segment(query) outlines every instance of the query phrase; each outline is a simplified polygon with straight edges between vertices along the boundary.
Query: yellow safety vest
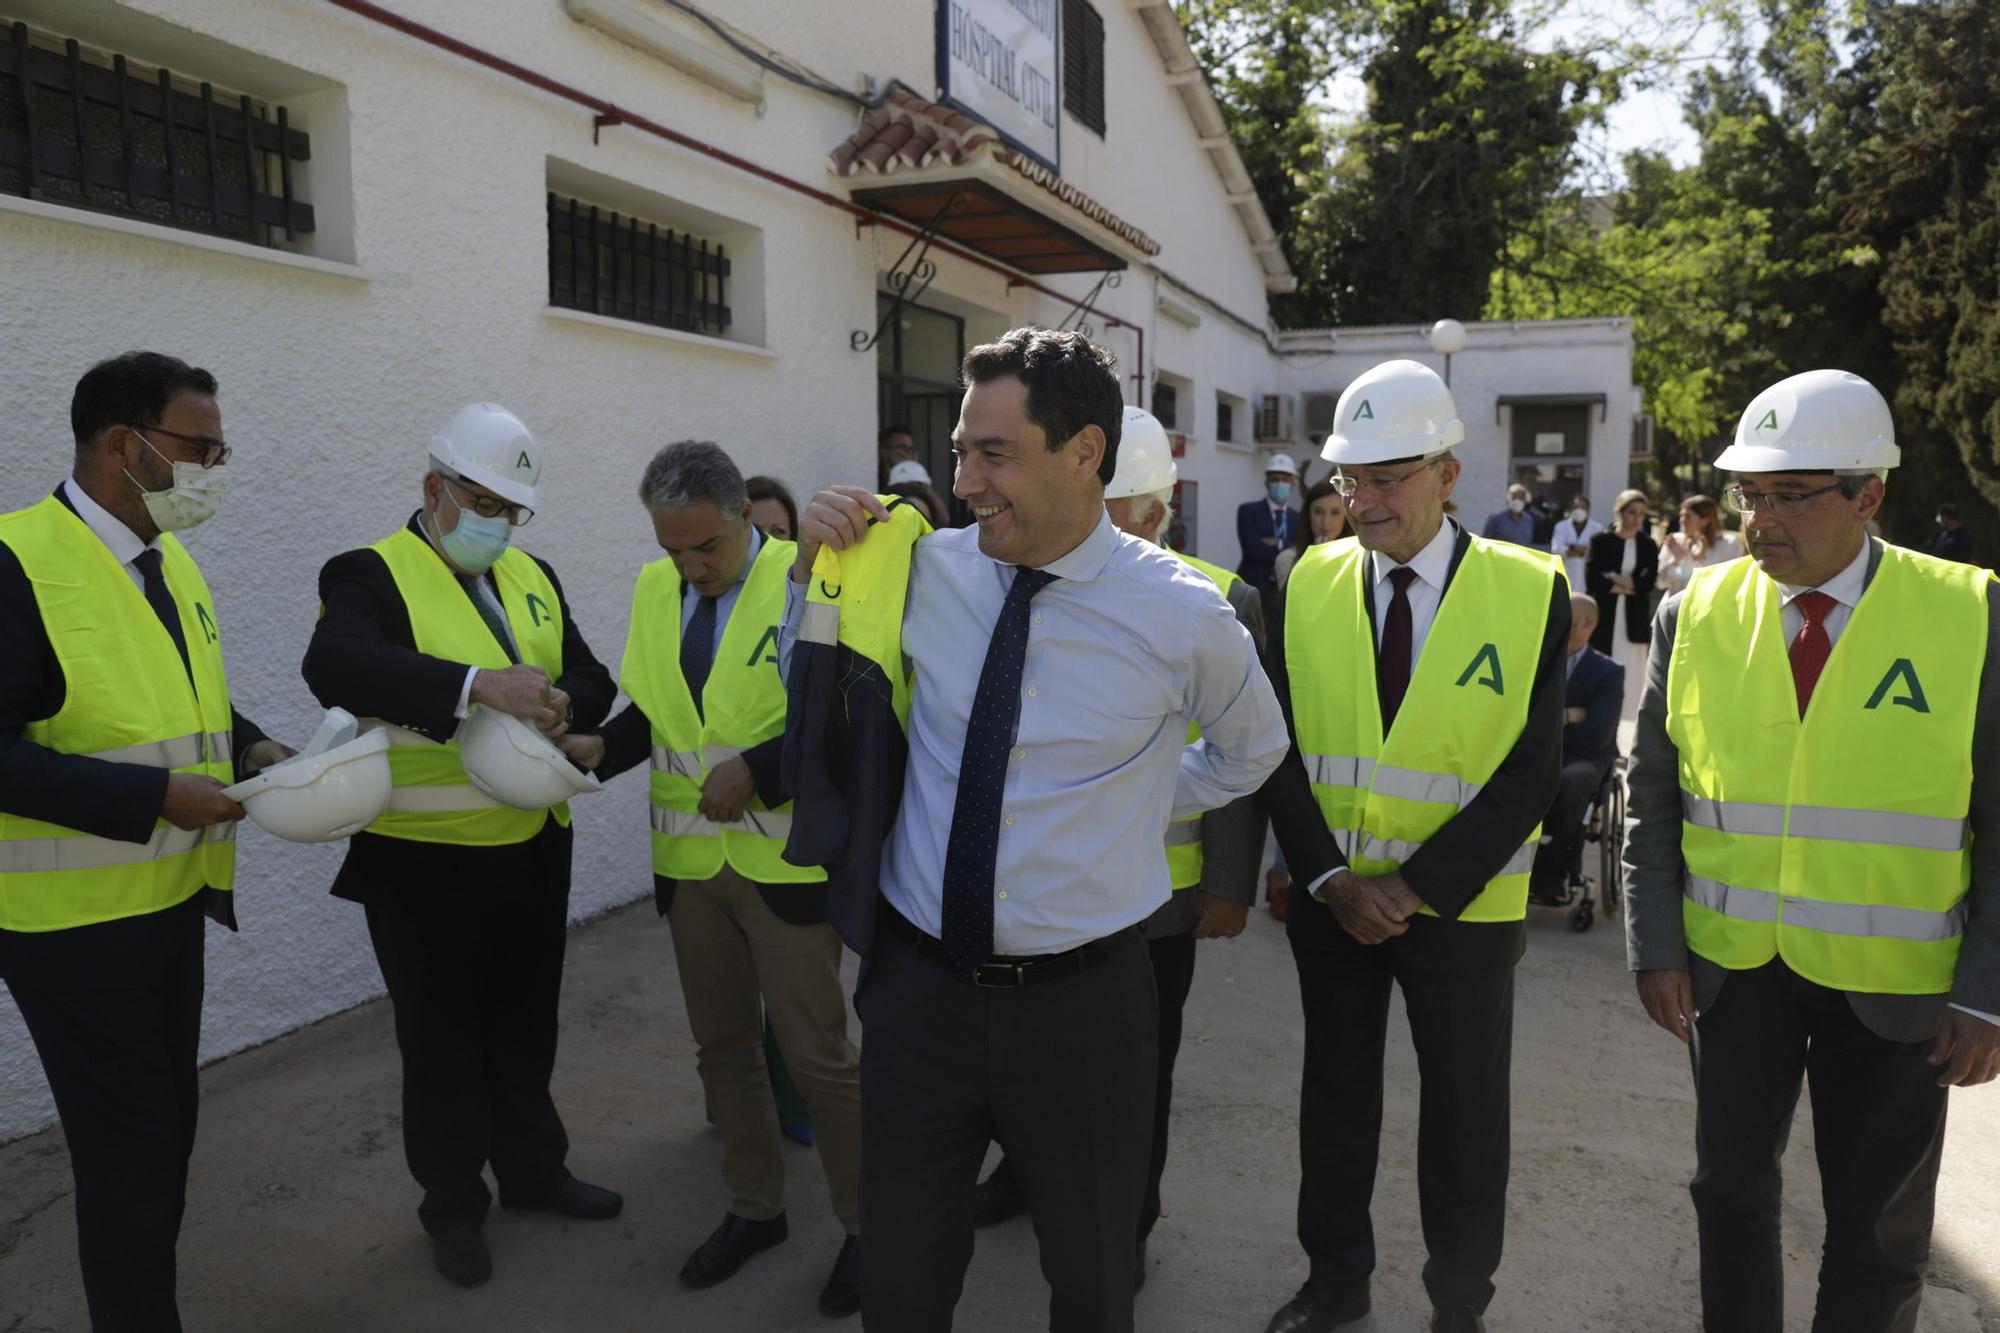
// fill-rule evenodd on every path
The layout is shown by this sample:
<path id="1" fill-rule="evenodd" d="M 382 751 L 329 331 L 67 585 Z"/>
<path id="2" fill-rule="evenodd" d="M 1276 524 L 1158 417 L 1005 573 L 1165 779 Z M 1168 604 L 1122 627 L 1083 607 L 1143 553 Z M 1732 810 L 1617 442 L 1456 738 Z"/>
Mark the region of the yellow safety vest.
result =
<path id="1" fill-rule="evenodd" d="M 800 641 L 843 647 L 881 667 L 890 682 L 891 704 L 898 726 L 907 732 L 912 679 L 902 647 L 901 633 L 915 543 L 933 530 L 917 508 L 899 497 L 881 496 L 890 513 L 889 522 L 875 524 L 867 539 L 840 552 L 827 545 L 819 549 L 807 589 L 799 632 Z"/>
<path id="2" fill-rule="evenodd" d="M 1321 812 L 1356 874 L 1394 872 L 1477 795 L 1522 735 L 1560 562 L 1549 553 L 1474 537 L 1443 595 L 1394 725 L 1384 737 L 1375 670 L 1376 652 L 1367 600 L 1372 595 L 1369 554 L 1352 538 L 1311 546 L 1299 559 L 1287 584 L 1285 645 L 1298 741 Z M 1540 832 L 1539 822 L 1496 877 L 1469 903 L 1459 919 L 1470 923 L 1524 919 L 1528 879 Z"/>
<path id="3" fill-rule="evenodd" d="M 1754 968 L 1779 955 L 1797 973 L 1832 989 L 1928 995 L 1950 991 L 1967 910 L 1972 744 L 1979 678 L 1988 644 L 1987 571 L 1884 545 L 1880 565 L 1837 641 L 1801 720 L 1783 630 L 1781 588 L 1750 559 L 1699 570 L 1683 598 L 1667 680 L 1668 732 L 1678 747 L 1683 804 L 1684 929 L 1691 950 L 1728 969 Z"/>
<path id="4" fill-rule="evenodd" d="M 562 826 L 570 823 L 567 802 L 545 810 L 521 810 L 501 804 L 472 784 L 463 769 L 456 742 L 440 743 L 402 727 L 386 726 L 392 742 L 389 754 L 394 788 L 387 811 L 366 829 L 369 833 L 424 842 L 482 846 L 519 844 L 538 833 L 551 813 Z M 382 557 L 405 604 L 418 653 L 485 669 L 506 669 L 510 660 L 448 565 L 427 540 L 406 527 L 369 547 Z M 521 663 L 542 666 L 553 680 L 562 674 L 563 613 L 558 593 L 539 565 L 524 552 L 510 547 L 491 568 Z"/>
<path id="5" fill-rule="evenodd" d="M 1171 888 L 1178 891 L 1199 885 L 1203 872 L 1204 858 L 1201 837 L 1200 812 L 1169 821 L 1166 837 L 1166 856 Z M 1173 552 L 1216 584 L 1226 598 L 1241 576 L 1186 553 Z M 1191 745 L 1201 737 L 1199 722 L 1190 720 L 1186 742 Z"/>
<path id="6" fill-rule="evenodd" d="M 771 810 L 754 797 L 737 824 L 717 825 L 697 812 L 702 786 L 710 770 L 746 749 L 783 732 L 788 694 L 776 666 L 788 571 L 796 556 L 796 544 L 766 537 L 724 626 L 698 712 L 680 667 L 683 582 L 671 559 L 655 560 L 643 568 L 635 589 L 628 641 L 621 669 L 621 687 L 650 720 L 652 742 L 651 807 L 653 871 L 677 879 L 708 879 L 726 862 L 743 877 L 758 883 L 823 883 L 823 869 L 793 866 L 781 858 L 791 825 L 790 802 Z"/>
<path id="7" fill-rule="evenodd" d="M 24 739 L 62 753 L 209 775 L 226 784 L 233 781 L 232 713 L 212 597 L 194 560 L 171 533 L 159 538 L 163 577 L 179 609 L 189 660 L 187 667 L 143 592 L 100 539 L 59 499 L 52 497 L 0 518 L 0 541 L 12 551 L 28 579 L 65 683 L 63 705 L 53 717 L 27 723 Z M 145 844 L 102 838 L 56 824 L 0 812 L 0 929 L 49 931 L 156 912 L 181 903 L 206 886 L 226 890 L 234 884 L 234 823 L 188 832 L 161 820 Z"/>

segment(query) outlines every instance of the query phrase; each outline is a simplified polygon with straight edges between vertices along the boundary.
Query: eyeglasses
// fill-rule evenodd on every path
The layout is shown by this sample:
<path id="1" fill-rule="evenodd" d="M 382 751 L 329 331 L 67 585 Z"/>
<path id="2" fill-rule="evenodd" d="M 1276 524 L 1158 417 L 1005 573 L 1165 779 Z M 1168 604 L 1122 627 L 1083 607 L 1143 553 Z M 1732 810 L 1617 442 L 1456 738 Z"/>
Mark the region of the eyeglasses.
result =
<path id="1" fill-rule="evenodd" d="M 191 436 L 155 425 L 142 427 L 131 423 L 126 424 L 145 440 L 147 432 L 167 436 L 201 450 L 200 465 L 204 468 L 211 468 L 225 464 L 233 452 L 232 447 L 220 440 L 204 436 Z"/>
<path id="2" fill-rule="evenodd" d="M 1776 518 L 1791 517 L 1802 511 L 1808 502 L 1821 495 L 1844 488 L 1844 483 L 1838 480 L 1830 484 L 1805 491 L 1754 491 L 1737 484 L 1727 487 L 1723 493 L 1724 504 L 1734 513 L 1743 516 L 1757 511 Z"/>
<path id="3" fill-rule="evenodd" d="M 1435 466 L 1441 458 L 1433 458 L 1393 478 L 1361 477 L 1336 472 L 1332 479 L 1333 488 L 1345 499 L 1350 499 L 1359 490 L 1365 488 L 1377 496 L 1385 496 L 1399 488 L 1413 477 Z"/>
<path id="4" fill-rule="evenodd" d="M 494 496 L 479 494 L 466 489 L 464 493 L 467 498 L 461 501 L 456 493 L 453 499 L 482 518 L 504 518 L 513 526 L 518 527 L 530 522 L 535 511 L 524 506 L 504 501 Z M 463 485 L 441 475 L 440 479 L 447 486 Z"/>

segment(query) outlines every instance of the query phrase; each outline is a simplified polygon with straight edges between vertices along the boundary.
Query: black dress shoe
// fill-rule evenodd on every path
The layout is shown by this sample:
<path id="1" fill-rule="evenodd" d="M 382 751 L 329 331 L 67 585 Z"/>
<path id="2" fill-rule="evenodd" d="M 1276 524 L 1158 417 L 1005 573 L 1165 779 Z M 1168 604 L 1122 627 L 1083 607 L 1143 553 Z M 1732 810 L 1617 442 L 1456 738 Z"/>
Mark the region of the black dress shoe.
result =
<path id="1" fill-rule="evenodd" d="M 972 1223 L 975 1228 L 988 1227 L 1015 1217 L 1026 1210 L 1026 1198 L 1004 1158 L 987 1179 L 974 1188 L 972 1204 Z"/>
<path id="2" fill-rule="evenodd" d="M 784 1213 L 765 1221 L 752 1221 L 730 1213 L 711 1235 L 687 1260 L 680 1273 L 682 1283 L 696 1289 L 712 1286 L 732 1276 L 751 1255 L 783 1242 L 788 1237 L 788 1224 Z"/>
<path id="3" fill-rule="evenodd" d="M 1321 1290 L 1308 1281 L 1289 1302 L 1275 1313 L 1267 1325 L 1265 1333 L 1320 1333 L 1363 1318 L 1371 1308 L 1370 1290 L 1366 1283 L 1353 1287 Z"/>
<path id="4" fill-rule="evenodd" d="M 1143 1288 L 1147 1279 L 1147 1240 L 1142 1238 L 1137 1242 L 1133 1272 L 1133 1289 L 1135 1293 Z"/>
<path id="5" fill-rule="evenodd" d="M 473 1287 L 483 1284 L 491 1277 L 492 1267 L 490 1255 L 477 1226 L 472 1224 L 460 1224 L 447 1227 L 434 1237 L 434 1264 L 439 1272 L 459 1285 Z"/>
<path id="6" fill-rule="evenodd" d="M 862 1237 L 851 1235 L 844 1240 L 831 1273 L 819 1297 L 818 1303 L 821 1313 L 830 1317 L 846 1317 L 859 1312 L 862 1304 Z"/>
<path id="7" fill-rule="evenodd" d="M 582 1219 L 602 1220 L 618 1216 L 622 1209 L 622 1196 L 616 1192 L 567 1176 L 549 1195 L 530 1201 L 512 1201 L 503 1205 L 512 1208 L 525 1208 L 551 1212 Z"/>
<path id="8" fill-rule="evenodd" d="M 1429 1326 L 1431 1333 L 1486 1333 L 1482 1316 L 1464 1307 L 1434 1307 Z"/>

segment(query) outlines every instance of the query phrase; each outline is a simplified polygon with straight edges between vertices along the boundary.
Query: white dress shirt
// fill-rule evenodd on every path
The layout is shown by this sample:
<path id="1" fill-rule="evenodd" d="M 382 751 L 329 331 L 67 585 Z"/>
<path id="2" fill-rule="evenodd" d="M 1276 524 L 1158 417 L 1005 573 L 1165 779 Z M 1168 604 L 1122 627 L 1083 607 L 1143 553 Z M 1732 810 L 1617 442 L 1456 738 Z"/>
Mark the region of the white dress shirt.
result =
<path id="1" fill-rule="evenodd" d="M 1552 537 L 1551 551 L 1563 560 L 1572 591 L 1580 591 L 1584 589 L 1587 556 L 1570 556 L 1566 552 L 1571 545 L 1582 545 L 1587 548 L 1595 536 L 1604 530 L 1604 524 L 1588 517 L 1580 530 L 1570 518 L 1566 517 L 1557 524 Z"/>
<path id="2" fill-rule="evenodd" d="M 150 542 L 142 542 L 128 526 L 91 498 L 72 477 L 62 483 L 63 491 L 77 515 L 106 546 L 120 563 L 135 586 L 144 591 L 143 577 L 132 562 L 144 551 L 159 549 L 158 537 Z"/>
<path id="3" fill-rule="evenodd" d="M 1855 558 L 1837 575 L 1816 587 L 1779 583 L 1783 598 L 1782 624 L 1787 646 L 1797 637 L 1804 625 L 1804 615 L 1794 604 L 1797 598 L 1808 591 L 1819 591 L 1835 599 L 1835 605 L 1826 615 L 1824 625 L 1830 644 L 1836 644 L 1866 588 L 1872 541 L 1864 540 Z M 2000 1016 L 1954 1004 L 1951 1007 L 2000 1025 Z"/>
<path id="4" fill-rule="evenodd" d="M 1144 921 L 1171 894 L 1163 837 L 1169 818 L 1215 808 L 1258 789 L 1289 748 L 1282 713 L 1247 632 L 1213 582 L 1151 543 L 1123 535 L 1104 517 L 1077 547 L 1044 568 L 1058 577 L 1031 601 L 1020 714 L 1006 773 L 994 888 L 994 952 L 1028 957 L 1067 950 Z M 1016 570 L 981 553 L 976 527 L 942 529 L 921 539 L 915 548 L 903 626 L 903 649 L 914 671 L 908 764 L 898 816 L 885 849 L 881 889 L 891 906 L 933 938 L 942 935 L 942 881 L 968 722 L 992 633 Z M 802 586 L 789 580 L 780 669 L 787 668 L 805 602 Z M 1186 744 L 1189 718 L 1202 725 L 1202 740 Z"/>

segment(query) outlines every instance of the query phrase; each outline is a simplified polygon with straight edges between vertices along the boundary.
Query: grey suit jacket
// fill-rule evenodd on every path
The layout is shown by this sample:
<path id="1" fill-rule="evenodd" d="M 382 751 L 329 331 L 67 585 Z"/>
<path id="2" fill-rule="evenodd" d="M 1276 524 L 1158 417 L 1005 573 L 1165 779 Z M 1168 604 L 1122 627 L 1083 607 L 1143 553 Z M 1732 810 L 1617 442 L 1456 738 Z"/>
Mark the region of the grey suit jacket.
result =
<path id="1" fill-rule="evenodd" d="M 1201 816 L 1203 871 L 1198 890 L 1235 903 L 1254 906 L 1257 876 L 1262 860 L 1266 815 L 1257 795 L 1241 797 Z M 1151 941 L 1191 931 L 1196 923 L 1194 891 L 1178 891 L 1144 923 L 1144 936 Z M 1246 580 L 1233 584 L 1226 595 L 1240 622 L 1250 634 L 1261 658 L 1266 638 L 1259 591 Z"/>
<path id="2" fill-rule="evenodd" d="M 1682 922 L 1682 810 L 1677 748 L 1666 730 L 1666 684 L 1682 593 L 1666 598 L 1656 615 L 1631 771 L 1628 776 L 1627 917 L 1628 966 L 1633 970 L 1688 969 L 1692 975 L 1697 1010 L 1707 1013 L 1723 989 L 1729 971 L 1687 949 Z M 2000 597 L 1988 586 L 1989 646 L 1981 671 L 1972 752 L 1974 773 L 1970 809 L 1972 867 L 1967 919 L 1952 994 L 1911 996 L 1848 992 L 1850 1003 L 1865 1025 L 1885 1039 L 1908 1042 L 1930 1039 L 1948 1002 L 1990 1014 L 2000 1014 Z M 1881 563 L 1882 544 L 1872 539 L 1867 576 L 1871 582 Z"/>

